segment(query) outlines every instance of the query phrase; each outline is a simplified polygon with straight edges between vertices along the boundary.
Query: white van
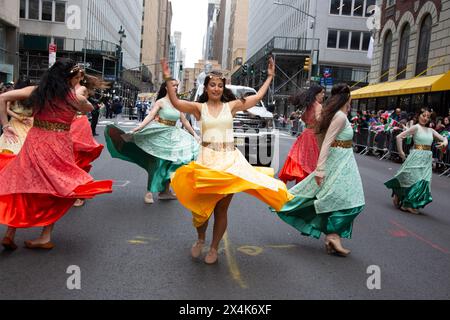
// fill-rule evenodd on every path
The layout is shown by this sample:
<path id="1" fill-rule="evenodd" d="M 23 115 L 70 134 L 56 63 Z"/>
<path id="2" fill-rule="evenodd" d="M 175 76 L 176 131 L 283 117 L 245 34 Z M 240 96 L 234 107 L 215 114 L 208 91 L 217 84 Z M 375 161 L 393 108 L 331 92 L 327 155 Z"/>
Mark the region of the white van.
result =
<path id="1" fill-rule="evenodd" d="M 236 147 L 243 153 L 250 164 L 258 166 L 271 166 L 272 161 L 274 154 L 275 132 L 274 118 L 272 113 L 267 110 L 262 100 L 255 107 L 251 108 L 246 111 L 237 113 L 234 118 L 234 134 Z M 232 91 L 236 98 L 244 98 L 257 93 L 254 88 L 241 86 L 227 85 L 226 87 Z M 196 102 L 203 92 L 203 86 L 199 86 L 195 95 L 191 100 Z M 190 119 L 195 131 L 200 132 L 200 128 L 194 116 Z"/>

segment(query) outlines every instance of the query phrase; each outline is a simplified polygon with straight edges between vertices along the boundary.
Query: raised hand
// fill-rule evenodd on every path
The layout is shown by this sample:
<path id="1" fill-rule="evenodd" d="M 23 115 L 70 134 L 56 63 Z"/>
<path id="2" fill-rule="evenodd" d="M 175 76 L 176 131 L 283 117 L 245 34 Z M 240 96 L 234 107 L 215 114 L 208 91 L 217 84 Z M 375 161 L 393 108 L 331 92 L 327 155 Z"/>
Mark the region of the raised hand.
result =
<path id="1" fill-rule="evenodd" d="M 274 77 L 275 75 L 275 64 L 273 58 L 271 58 L 273 57 L 269 58 L 268 71 L 268 76 L 270 76 Z"/>
<path id="2" fill-rule="evenodd" d="M 16 131 L 12 126 L 8 125 L 3 127 L 3 135 L 7 143 L 17 143 L 18 141 L 18 135 Z"/>
<path id="3" fill-rule="evenodd" d="M 167 81 L 166 79 L 171 78 L 171 74 L 169 66 L 166 59 L 164 57 L 162 60 L 161 58 L 161 63 L 163 75 L 164 79 Z"/>

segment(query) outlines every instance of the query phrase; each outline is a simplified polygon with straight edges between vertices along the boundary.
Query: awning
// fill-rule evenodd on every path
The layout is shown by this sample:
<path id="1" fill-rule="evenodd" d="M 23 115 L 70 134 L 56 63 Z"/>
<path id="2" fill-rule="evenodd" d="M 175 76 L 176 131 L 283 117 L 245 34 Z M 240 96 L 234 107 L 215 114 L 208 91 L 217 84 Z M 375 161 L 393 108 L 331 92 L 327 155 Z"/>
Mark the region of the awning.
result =
<path id="1" fill-rule="evenodd" d="M 404 80 L 389 82 L 385 82 L 365 87 L 352 92 L 352 99 L 375 98 L 379 97 L 426 93 L 450 90 L 450 71 L 444 74 L 433 76 L 428 76 L 415 78 Z"/>

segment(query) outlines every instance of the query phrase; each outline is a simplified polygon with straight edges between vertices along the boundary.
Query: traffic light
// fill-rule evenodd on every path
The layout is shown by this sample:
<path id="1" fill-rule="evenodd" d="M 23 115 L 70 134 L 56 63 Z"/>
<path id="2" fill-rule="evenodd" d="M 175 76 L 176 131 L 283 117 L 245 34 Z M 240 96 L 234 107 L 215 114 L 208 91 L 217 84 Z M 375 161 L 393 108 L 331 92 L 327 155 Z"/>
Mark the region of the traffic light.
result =
<path id="1" fill-rule="evenodd" d="M 251 66 L 250 69 L 250 74 L 253 75 L 254 75 L 254 66 Z"/>
<path id="2" fill-rule="evenodd" d="M 180 64 L 179 69 L 180 72 L 184 71 L 183 70 L 183 64 Z"/>
<path id="3" fill-rule="evenodd" d="M 242 72 L 245 77 L 248 73 L 248 64 L 244 64 L 242 67 Z"/>
<path id="4" fill-rule="evenodd" d="M 303 66 L 304 71 L 309 72 L 311 70 L 312 62 L 310 57 L 309 56 L 305 58 L 304 67 Z"/>

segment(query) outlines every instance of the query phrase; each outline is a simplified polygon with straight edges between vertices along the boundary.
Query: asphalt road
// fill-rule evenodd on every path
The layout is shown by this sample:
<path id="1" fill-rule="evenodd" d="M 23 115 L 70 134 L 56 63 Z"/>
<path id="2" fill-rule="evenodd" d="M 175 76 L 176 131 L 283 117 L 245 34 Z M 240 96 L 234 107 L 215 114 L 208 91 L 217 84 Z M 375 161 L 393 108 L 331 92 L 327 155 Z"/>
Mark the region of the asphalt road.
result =
<path id="1" fill-rule="evenodd" d="M 392 205 L 389 191 L 382 184 L 393 176 L 400 165 L 366 156 L 356 156 L 365 188 L 366 210 L 355 220 L 353 238 L 343 243 L 353 252 L 346 258 L 326 255 L 323 241 L 304 237 L 268 210 L 266 205 L 248 195 L 240 194 L 235 197 L 230 208 L 228 233 L 222 243 L 218 265 L 210 266 L 190 258 L 190 247 L 197 237 L 191 222 L 191 214 L 176 201 L 156 202 L 153 206 L 144 204 L 146 177 L 144 172 L 135 165 L 111 158 L 105 150 L 100 159 L 95 162 L 92 174 L 97 179 L 112 179 L 116 181 L 113 194 L 101 196 L 87 203 L 85 207 L 71 210 L 56 226 L 54 234 L 55 249 L 49 252 L 31 251 L 21 247 L 14 253 L 0 253 L 0 299 L 75 299 L 224 300 L 373 299 L 450 299 L 450 179 L 433 176 L 432 190 L 434 201 L 417 216 L 395 210 Z M 67 271 L 70 266 L 79 267 L 81 289 L 69 290 L 67 283 L 75 283 Z M 284 160 L 294 139 L 283 135 L 280 141 L 280 160 Z M 371 268 L 380 272 L 379 284 L 379 289 L 370 290 L 367 285 Z M 18 244 L 39 234 L 39 229 L 19 230 L 16 240 Z M 128 128 L 134 127 L 132 123 L 121 123 Z M 101 135 L 98 141 L 105 142 Z"/>

